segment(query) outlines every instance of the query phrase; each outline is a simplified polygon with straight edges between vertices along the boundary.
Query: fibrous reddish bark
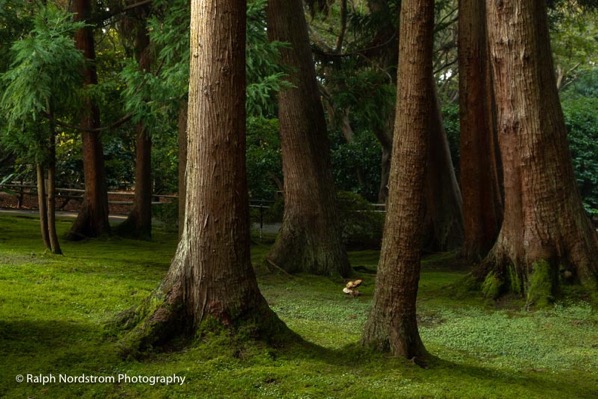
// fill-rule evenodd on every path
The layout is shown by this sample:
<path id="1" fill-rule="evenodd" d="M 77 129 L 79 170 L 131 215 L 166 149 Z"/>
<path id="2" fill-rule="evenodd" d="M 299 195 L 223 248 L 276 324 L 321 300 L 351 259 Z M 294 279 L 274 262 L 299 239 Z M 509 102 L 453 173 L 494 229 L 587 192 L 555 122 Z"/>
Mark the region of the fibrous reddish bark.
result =
<path id="1" fill-rule="evenodd" d="M 598 276 L 598 237 L 584 211 L 576 184 L 566 137 L 566 129 L 556 87 L 548 31 L 546 4 L 543 0 L 517 1 L 507 2 L 487 1 L 487 19 L 497 110 L 499 143 L 503 162 L 505 201 L 504 221 L 496 243 L 476 276 L 485 279 L 484 289 L 488 295 L 497 296 L 506 290 L 526 294 L 529 305 L 544 305 L 555 297 L 561 282 L 579 282 L 596 291 Z"/>
<path id="2" fill-rule="evenodd" d="M 290 82 L 295 87 L 283 89 L 279 94 L 279 114 L 284 183 L 284 197 L 285 205 L 282 228 L 274 246 L 267 257 L 268 261 L 290 272 L 305 272 L 324 275 L 338 275 L 345 276 L 350 273 L 350 266 L 342 241 L 340 224 L 336 209 L 336 196 L 332 176 L 326 123 L 317 84 L 302 0 L 270 0 L 267 9 L 269 39 L 289 43 L 291 48 L 281 50 L 281 63 L 288 68 Z"/>
<path id="3" fill-rule="evenodd" d="M 434 82 L 432 78 L 432 63 L 434 4 L 433 0 L 405 0 L 402 4 L 400 24 L 400 55 L 398 69 L 397 108 L 387 211 L 381 254 L 376 281 L 373 307 L 366 324 L 362 343 L 381 351 L 389 351 L 394 355 L 409 358 L 419 363 L 426 352 L 418 332 L 416 316 L 416 307 L 423 233 L 425 173 L 430 137 L 433 126 L 430 116 L 434 108 Z"/>
<path id="4" fill-rule="evenodd" d="M 108 219 L 108 204 L 103 153 L 103 148 L 99 133 L 91 131 L 100 127 L 100 115 L 98 105 L 89 98 L 84 101 L 81 111 L 82 115 L 80 125 L 84 130 L 82 134 L 85 189 L 84 198 L 81 209 L 67 236 L 68 239 L 76 240 L 88 237 L 95 237 L 110 233 L 110 227 Z M 95 55 L 93 32 L 89 25 L 78 30 L 75 35 L 76 47 L 81 50 L 88 61 L 83 72 L 85 85 L 97 85 L 97 75 L 94 63 Z M 75 21 L 87 21 L 91 12 L 91 0 L 74 0 L 73 7 Z"/>
<path id="5" fill-rule="evenodd" d="M 242 0 L 209 0 L 191 3 L 191 52 L 188 124 L 188 147 L 186 173 L 186 214 L 183 233 L 167 275 L 159 287 L 128 322 L 136 325 L 125 338 L 126 347 L 136 349 L 152 346 L 182 333 L 192 333 L 209 321 L 230 330 L 243 326 L 251 328 L 254 337 L 268 340 L 278 333 L 287 331 L 285 326 L 268 306 L 259 290 L 250 259 L 249 207 L 245 165 L 245 36 L 245 20 L 246 2 Z"/>

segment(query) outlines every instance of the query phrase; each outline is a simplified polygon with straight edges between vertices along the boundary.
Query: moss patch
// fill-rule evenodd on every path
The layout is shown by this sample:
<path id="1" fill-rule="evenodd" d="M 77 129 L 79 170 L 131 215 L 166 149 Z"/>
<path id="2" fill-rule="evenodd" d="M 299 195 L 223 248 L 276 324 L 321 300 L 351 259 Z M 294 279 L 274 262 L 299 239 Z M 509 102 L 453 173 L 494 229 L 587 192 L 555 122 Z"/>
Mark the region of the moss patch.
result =
<path id="1" fill-rule="evenodd" d="M 481 288 L 483 295 L 487 298 L 496 299 L 502 294 L 504 285 L 504 281 L 500 278 L 497 275 L 493 270 L 486 277 L 482 284 Z"/>
<path id="2" fill-rule="evenodd" d="M 532 271 L 530 275 L 526 295 L 528 307 L 544 308 L 553 303 L 555 299 L 554 295 L 555 291 L 555 278 L 552 266 L 545 260 L 540 260 L 533 263 L 532 267 Z"/>

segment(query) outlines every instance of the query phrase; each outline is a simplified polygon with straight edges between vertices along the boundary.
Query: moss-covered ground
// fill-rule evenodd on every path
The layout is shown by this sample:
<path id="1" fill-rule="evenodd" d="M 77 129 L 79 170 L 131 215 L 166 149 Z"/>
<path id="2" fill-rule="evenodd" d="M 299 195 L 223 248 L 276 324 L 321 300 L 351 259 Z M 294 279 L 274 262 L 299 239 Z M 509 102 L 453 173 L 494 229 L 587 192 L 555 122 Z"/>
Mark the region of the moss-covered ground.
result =
<path id="1" fill-rule="evenodd" d="M 260 275 L 260 286 L 274 311 L 311 345 L 271 348 L 222 336 L 205 336 L 185 346 L 172 345 L 167 352 L 156 352 L 141 360 L 121 359 L 107 324 L 117 313 L 141 302 L 164 276 L 175 248 L 177 237 L 157 230 L 151 243 L 116 238 L 74 243 L 63 242 L 64 257 L 43 254 L 36 219 L 0 215 L 0 398 L 476 398 L 598 398 L 598 315 L 586 302 L 559 303 L 543 311 L 525 312 L 522 299 L 499 304 L 451 287 L 465 275 L 467 268 L 455 263 L 452 255 L 442 254 L 426 259 L 421 277 L 419 306 L 421 335 L 428 350 L 435 356 L 425 370 L 409 362 L 363 351 L 358 344 L 372 298 L 377 251 L 351 252 L 352 262 L 364 280 L 363 295 L 354 299 L 341 294 L 342 282 L 309 276 Z M 17 375 L 26 375 L 119 376 L 179 375 L 187 378 L 183 385 L 116 383 L 51 383 L 45 385 L 16 381 Z M 257 244 L 253 249 L 254 262 L 259 263 L 269 247 Z M 64 234 L 71 222 L 60 221 L 57 228 Z"/>

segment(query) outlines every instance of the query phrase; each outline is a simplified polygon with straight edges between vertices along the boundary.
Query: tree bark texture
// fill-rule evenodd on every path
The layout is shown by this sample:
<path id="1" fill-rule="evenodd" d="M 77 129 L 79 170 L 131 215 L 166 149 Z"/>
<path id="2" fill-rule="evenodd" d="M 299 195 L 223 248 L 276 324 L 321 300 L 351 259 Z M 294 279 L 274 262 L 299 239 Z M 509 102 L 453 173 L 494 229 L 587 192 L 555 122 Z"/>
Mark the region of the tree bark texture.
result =
<path id="1" fill-rule="evenodd" d="M 99 133 L 87 131 L 82 132 L 85 190 L 84 198 L 81 209 L 67 237 L 68 239 L 75 240 L 91 237 L 95 237 L 110 233 L 110 227 L 108 219 L 108 204 L 103 153 L 103 149 Z M 82 51 L 88 62 L 83 72 L 85 85 L 97 85 L 97 75 L 94 63 L 95 59 L 95 53 L 93 31 L 91 27 L 87 26 L 77 31 L 75 35 L 76 47 Z M 99 109 L 92 99 L 86 99 L 82 107 L 81 126 L 85 129 L 94 129 L 100 127 L 100 116 Z M 92 6 L 90 0 L 75 0 L 73 4 L 74 20 L 79 21 L 85 21 L 89 18 Z"/>
<path id="2" fill-rule="evenodd" d="M 580 282 L 595 291 L 598 278 L 598 238 L 584 211 L 573 173 L 571 158 L 566 139 L 566 128 L 557 92 L 548 33 L 546 4 L 543 0 L 517 1 L 507 2 L 487 1 L 487 20 L 497 109 L 499 142 L 503 163 L 505 199 L 504 221 L 496 243 L 480 270 L 485 279 L 486 294 L 496 296 L 505 291 L 513 291 L 526 294 L 529 305 L 542 305 L 551 301 L 557 293 L 560 282 Z"/>
<path id="3" fill-rule="evenodd" d="M 282 227 L 276 242 L 267 258 L 267 262 L 272 263 L 291 273 L 302 272 L 324 275 L 350 275 L 350 265 L 342 242 L 340 225 L 336 208 L 336 196 L 331 169 L 330 150 L 324 113 L 320 98 L 312 56 L 302 0 L 271 0 L 268 4 L 267 11 L 269 39 L 290 43 L 291 48 L 281 50 L 281 63 L 288 68 L 289 80 L 295 87 L 282 90 L 279 94 L 279 114 L 284 183 L 284 195 L 285 207 Z"/>
<path id="4" fill-rule="evenodd" d="M 186 172 L 187 185 L 184 230 L 168 273 L 161 285 L 139 311 L 143 318 L 125 338 L 132 347 L 143 348 L 159 343 L 177 334 L 194 332 L 206 322 L 212 322 L 230 329 L 251 325 L 255 337 L 267 339 L 278 332 L 286 331 L 286 327 L 270 309 L 259 290 L 250 260 L 249 207 L 246 177 L 245 154 L 245 22 L 246 2 L 242 0 L 208 0 L 191 2 L 191 54 L 188 117 L 188 150 Z"/>
<path id="5" fill-rule="evenodd" d="M 152 211 L 151 207 L 153 190 L 152 185 L 151 156 L 152 141 L 149 133 L 143 121 L 136 123 L 136 153 L 135 176 L 135 187 L 134 206 L 127 218 L 118 229 L 120 233 L 137 238 L 146 239 L 151 239 L 152 225 Z M 151 63 L 150 40 L 146 24 L 146 15 L 147 9 L 145 8 L 136 10 L 140 21 L 135 24 L 135 57 L 141 69 L 146 72 L 149 72 Z"/>
<path id="6" fill-rule="evenodd" d="M 424 202 L 426 166 L 431 131 L 434 127 L 430 116 L 434 110 L 434 83 L 432 77 L 432 64 L 434 5 L 433 0 L 403 0 L 400 21 L 400 55 L 398 69 L 397 108 L 387 211 L 381 254 L 376 281 L 373 307 L 366 323 L 362 344 L 380 351 L 388 351 L 394 355 L 413 359 L 417 363 L 426 353 L 418 332 L 416 317 L 416 300 L 418 288 L 423 231 Z"/>
<path id="7" fill-rule="evenodd" d="M 496 131 L 496 126 L 493 109 L 493 94 L 490 65 L 487 46 L 487 36 L 484 1 L 476 0 L 459 0 L 459 33 L 458 37 L 459 61 L 460 144 L 460 168 L 461 188 L 463 200 L 464 236 L 462 255 L 473 262 L 483 259 L 492 247 L 497 237 L 502 219 L 502 201 L 500 189 Z"/>

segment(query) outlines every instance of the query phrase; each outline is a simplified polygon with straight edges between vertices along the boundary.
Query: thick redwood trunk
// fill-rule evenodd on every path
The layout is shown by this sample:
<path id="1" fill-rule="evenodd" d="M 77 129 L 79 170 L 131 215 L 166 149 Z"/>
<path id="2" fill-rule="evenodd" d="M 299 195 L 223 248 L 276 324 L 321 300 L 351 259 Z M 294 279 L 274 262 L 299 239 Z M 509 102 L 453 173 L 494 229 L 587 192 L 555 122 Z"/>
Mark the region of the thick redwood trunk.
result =
<path id="1" fill-rule="evenodd" d="M 499 143 L 503 162 L 505 201 L 504 221 L 496 243 L 477 277 L 485 277 L 484 287 L 488 295 L 496 296 L 505 291 L 513 291 L 526 294 L 529 305 L 544 305 L 555 297 L 561 282 L 580 282 L 595 291 L 598 279 L 598 238 L 585 214 L 575 180 L 566 138 L 566 130 L 557 92 L 548 33 L 546 5 L 543 0 L 517 1 L 508 2 L 487 1 L 487 18 L 498 118 Z"/>
<path id="2" fill-rule="evenodd" d="M 151 153 L 152 143 L 151 138 L 144 123 L 140 122 L 136 124 L 136 153 L 135 176 L 135 187 L 134 206 L 127 218 L 119 227 L 119 233 L 137 238 L 146 239 L 151 239 L 152 223 L 152 211 L 151 207 L 152 199 L 152 188 Z M 151 65 L 150 40 L 147 30 L 145 20 L 136 25 L 135 55 L 141 69 L 148 73 Z M 139 18 L 145 17 L 139 10 Z"/>
<path id="3" fill-rule="evenodd" d="M 99 133 L 90 131 L 83 131 L 82 135 L 85 188 L 84 200 L 80 211 L 67 237 L 72 240 L 82 239 L 88 237 L 94 237 L 110 233 L 110 227 L 108 219 L 108 208 L 107 191 L 104 166 L 103 149 Z M 87 64 L 83 72 L 85 85 L 97 85 L 97 75 L 94 63 L 95 59 L 94 41 L 92 28 L 88 26 L 77 31 L 75 37 L 76 47 L 81 50 L 87 60 Z M 100 120 L 99 107 L 90 99 L 86 99 L 82 107 L 81 127 L 88 130 L 100 128 Z M 76 21 L 84 21 L 89 18 L 91 11 L 91 0 L 75 0 L 73 4 L 73 10 Z"/>
<path id="4" fill-rule="evenodd" d="M 345 276 L 350 273 L 350 265 L 342 243 L 340 226 L 336 208 L 336 195 L 332 178 L 327 130 L 313 63 L 302 0 L 270 0 L 267 11 L 269 39 L 290 43 L 291 48 L 281 50 L 281 61 L 289 70 L 289 80 L 295 87 L 282 90 L 279 96 L 279 115 L 284 181 L 284 194 L 285 206 L 282 229 L 276 242 L 266 260 L 290 272 L 305 272 L 324 275 L 338 275 Z"/>
<path id="5" fill-rule="evenodd" d="M 459 79 L 460 123 L 460 167 L 461 189 L 463 197 L 464 239 L 462 250 L 463 256 L 472 261 L 478 261 L 486 255 L 496 240 L 502 219 L 502 201 L 500 192 L 497 156 L 495 119 L 493 115 L 493 94 L 490 65 L 487 48 L 487 37 L 484 2 L 477 0 L 459 0 Z"/>
<path id="6" fill-rule="evenodd" d="M 380 262 L 378 268 L 373 307 L 366 324 L 362 343 L 381 351 L 389 351 L 394 355 L 409 358 L 418 363 L 426 353 L 418 332 L 416 316 L 416 300 L 418 288 L 423 231 L 425 172 L 428 156 L 427 149 L 433 125 L 430 116 L 434 108 L 434 83 L 432 77 L 432 63 L 434 4 L 433 0 L 404 0 L 402 4 L 400 26 L 400 52 L 397 94 L 397 109 L 387 211 Z"/>
<path id="7" fill-rule="evenodd" d="M 186 213 L 183 233 L 169 271 L 161 285 L 139 310 L 137 316 L 143 317 L 132 331 L 125 338 L 128 347 L 135 349 L 148 347 L 182 333 L 191 333 L 208 321 L 233 330 L 243 325 L 256 338 L 269 339 L 286 330 L 285 326 L 269 308 L 259 290 L 250 260 L 249 209 L 245 162 L 245 0 L 208 0 L 201 2 L 192 2 L 191 15 L 191 55 L 189 96 Z"/>

